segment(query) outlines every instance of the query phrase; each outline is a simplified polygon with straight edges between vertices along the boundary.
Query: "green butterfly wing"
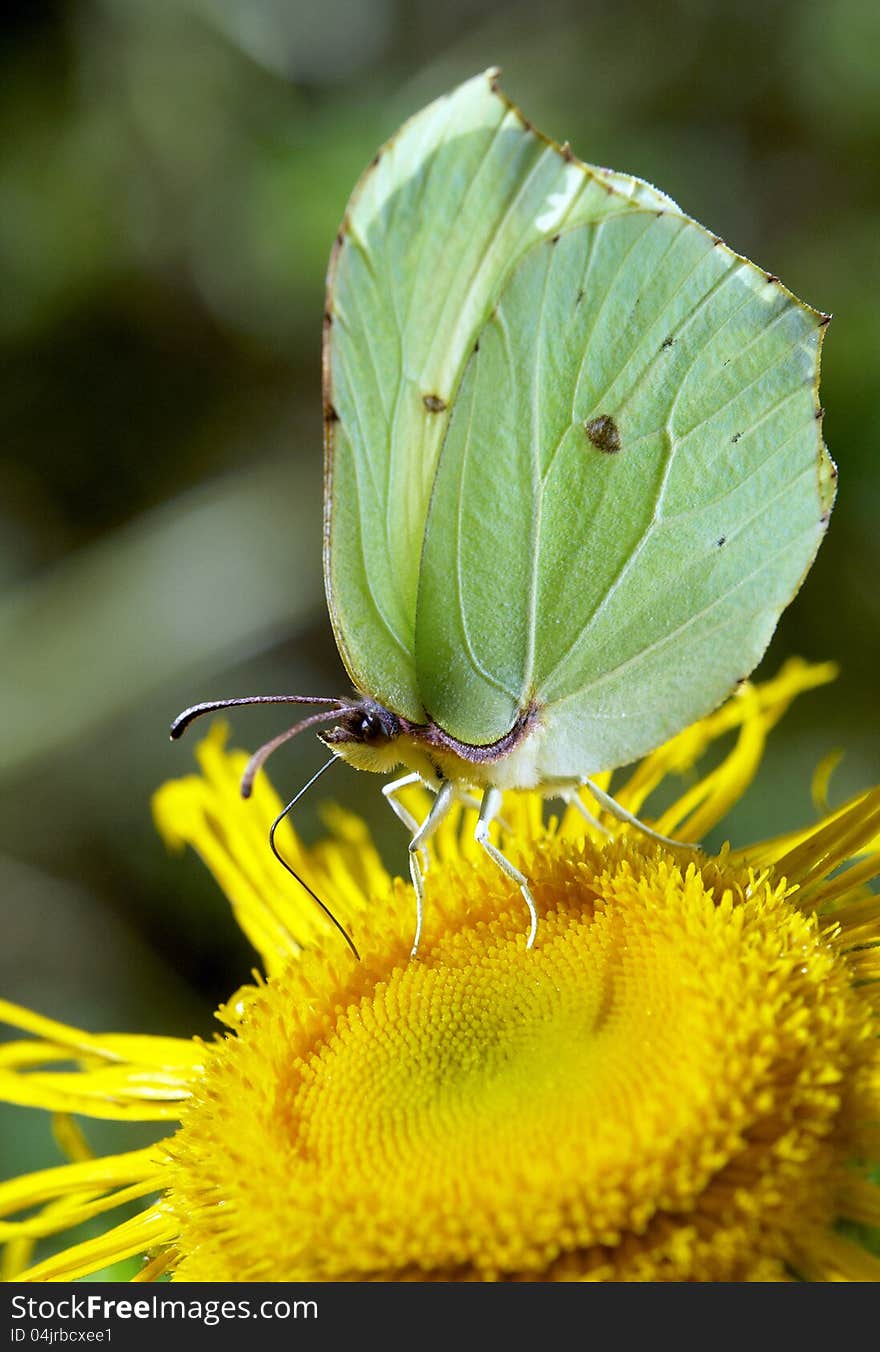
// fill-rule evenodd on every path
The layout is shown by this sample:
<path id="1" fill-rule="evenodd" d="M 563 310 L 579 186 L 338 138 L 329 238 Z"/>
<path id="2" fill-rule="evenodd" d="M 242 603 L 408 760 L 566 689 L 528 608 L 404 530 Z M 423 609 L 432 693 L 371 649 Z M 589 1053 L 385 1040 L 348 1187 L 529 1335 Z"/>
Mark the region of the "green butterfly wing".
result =
<path id="1" fill-rule="evenodd" d="M 638 180 L 585 166 L 533 131 L 502 95 L 490 71 L 414 117 L 381 153 L 352 198 L 331 263 L 325 336 L 327 462 L 325 580 L 339 650 L 357 687 L 414 722 L 429 716 L 459 741 L 485 746 L 506 734 L 522 710 L 537 701 L 545 727 L 538 778 L 572 778 L 633 759 L 711 708 L 755 665 L 818 547 L 833 497 L 833 467 L 822 445 L 816 391 L 822 319 Z"/>
<path id="2" fill-rule="evenodd" d="M 815 385 L 823 319 L 696 224 L 672 211 L 639 210 L 570 229 L 532 249 L 514 271 L 470 358 L 440 458 L 425 534 L 416 625 L 417 675 L 424 702 L 439 725 L 464 742 L 488 743 L 506 734 L 519 712 L 537 701 L 547 730 L 539 771 L 541 779 L 574 777 L 631 761 L 715 706 L 756 663 L 820 544 L 833 494 L 833 468 L 822 443 Z"/>
<path id="3" fill-rule="evenodd" d="M 425 525 L 443 438 L 474 341 L 517 263 L 535 243 L 572 224 L 635 211 L 640 207 L 673 208 L 669 199 L 635 178 L 589 168 L 531 128 L 498 89 L 492 70 L 464 84 L 417 115 L 385 146 L 354 191 L 329 266 L 324 356 L 326 475 L 325 500 L 325 585 L 339 650 L 355 685 L 404 716 L 419 722 L 426 713 L 416 661 L 416 612 Z"/>

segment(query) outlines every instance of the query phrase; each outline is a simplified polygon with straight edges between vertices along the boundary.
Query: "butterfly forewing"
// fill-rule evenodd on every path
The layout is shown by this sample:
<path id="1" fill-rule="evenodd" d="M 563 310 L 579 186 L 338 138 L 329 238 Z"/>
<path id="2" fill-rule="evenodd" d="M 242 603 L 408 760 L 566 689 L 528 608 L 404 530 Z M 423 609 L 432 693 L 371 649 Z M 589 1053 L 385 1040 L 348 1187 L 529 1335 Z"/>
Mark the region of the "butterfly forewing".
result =
<path id="1" fill-rule="evenodd" d="M 491 72 L 466 83 L 416 116 L 385 147 L 354 192 L 331 261 L 325 329 L 325 407 L 327 456 L 325 578 L 331 615 L 342 656 L 356 685 L 398 712 L 417 720 L 427 712 L 415 653 L 416 608 L 426 518 L 447 423 L 474 343 L 518 261 L 538 242 L 575 223 L 672 205 L 662 194 L 631 177 L 590 169 L 531 129 L 501 93 Z"/>

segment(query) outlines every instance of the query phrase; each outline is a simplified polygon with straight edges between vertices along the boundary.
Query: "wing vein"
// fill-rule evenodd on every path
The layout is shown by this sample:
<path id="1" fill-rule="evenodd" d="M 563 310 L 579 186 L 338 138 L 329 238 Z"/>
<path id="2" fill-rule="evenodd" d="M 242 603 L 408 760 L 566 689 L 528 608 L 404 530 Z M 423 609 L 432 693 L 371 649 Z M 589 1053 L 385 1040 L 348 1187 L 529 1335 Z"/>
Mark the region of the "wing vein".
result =
<path id="1" fill-rule="evenodd" d="M 784 546 L 762 561 L 759 567 L 740 579 L 737 583 L 705 606 L 691 615 L 677 627 L 660 637 L 648 646 L 571 694 L 552 702 L 553 708 L 562 705 L 574 698 L 582 698 L 588 692 L 596 689 L 618 674 L 679 637 L 701 619 L 733 596 L 741 589 L 758 577 L 796 544 L 801 538 L 815 533 L 815 527 L 808 527 L 787 542 Z M 786 487 L 785 492 L 802 476 L 798 475 Z"/>
<path id="2" fill-rule="evenodd" d="M 703 427 L 736 400 L 742 396 L 757 383 L 765 378 L 769 372 L 779 365 L 802 343 L 798 337 L 768 366 L 762 369 L 748 384 L 738 387 L 733 394 L 685 432 L 677 436 L 678 444 L 682 445 L 697 431 Z M 763 337 L 776 324 L 777 320 L 790 313 L 794 305 L 782 311 L 768 324 L 763 328 L 759 337 Z M 741 350 L 745 353 L 758 339 L 757 337 Z M 677 399 L 670 411 L 670 421 L 675 412 Z"/>
<path id="3" fill-rule="evenodd" d="M 649 329 L 640 333 L 625 360 L 614 376 L 610 383 L 593 401 L 593 406 L 599 408 L 606 402 L 610 393 L 623 377 L 641 347 L 646 341 L 682 290 L 688 283 L 701 264 L 705 261 L 705 255 L 701 255 L 687 272 L 654 318 Z M 654 271 L 659 270 L 671 251 L 683 236 L 687 223 L 682 221 L 658 260 Z M 662 349 L 658 350 L 628 392 L 624 399 L 629 397 L 660 356 Z M 575 398 L 579 387 L 584 365 L 582 360 L 575 385 Z M 639 236 L 636 243 L 642 243 L 650 232 L 649 228 Z M 618 279 L 615 274 L 614 283 Z"/>
<path id="4" fill-rule="evenodd" d="M 567 433 L 576 421 L 576 417 L 574 408 L 577 388 L 580 378 L 580 372 L 588 352 L 590 341 L 588 337 L 584 350 L 584 354 L 574 386 L 574 392 L 572 396 L 572 409 L 570 423 L 564 429 L 557 441 L 551 453 L 541 480 L 541 490 L 545 489 L 558 453 Z M 581 280 L 581 289 L 586 296 L 588 280 L 590 276 L 596 251 L 596 243 L 598 236 L 598 227 L 594 226 L 590 228 L 590 244 L 587 258 Z M 594 325 L 590 327 L 592 335 Z"/>
<path id="5" fill-rule="evenodd" d="M 379 619 L 393 642 L 405 657 L 407 664 L 411 664 L 414 656 L 399 637 L 395 628 L 390 621 L 380 603 L 375 590 L 365 549 L 365 538 L 359 513 L 356 518 L 358 522 L 358 548 L 362 562 L 366 593 Z M 358 488 L 360 491 L 360 463 L 357 457 L 353 457 L 355 464 L 355 474 L 358 481 Z"/>
<path id="6" fill-rule="evenodd" d="M 541 473 L 541 388 L 540 379 L 545 337 L 544 323 L 550 275 L 554 265 L 555 254 L 551 252 L 545 271 L 535 333 L 531 396 L 531 421 L 530 452 L 533 510 L 530 526 L 531 558 L 527 612 L 527 644 L 523 677 L 523 694 L 531 689 L 534 674 L 539 582 L 539 577 L 543 508 L 543 479 Z M 509 344 L 505 326 L 505 341 L 509 351 Z"/>
<path id="7" fill-rule="evenodd" d="M 352 382 L 348 359 L 341 348 L 336 353 L 337 360 L 342 369 L 349 388 L 352 392 L 351 404 L 360 433 L 362 443 L 367 445 L 360 405 L 353 392 L 356 387 Z M 378 484 L 373 472 L 374 468 L 372 461 L 367 456 L 363 457 L 366 465 L 377 503 L 382 500 L 382 495 L 379 490 Z"/>
<path id="8" fill-rule="evenodd" d="M 797 474 L 770 498 L 764 498 L 756 509 L 748 516 L 738 522 L 727 537 L 727 543 L 729 544 L 755 521 L 762 517 L 771 506 L 789 493 L 794 486 L 813 475 L 814 471 L 813 466 L 807 466 Z M 710 557 L 712 552 L 707 550 L 703 557 Z"/>
<path id="9" fill-rule="evenodd" d="M 460 621 L 462 637 L 467 656 L 474 670 L 489 684 L 515 701 L 517 697 L 501 682 L 486 669 L 477 657 L 468 626 L 464 596 L 462 545 L 464 535 L 463 522 L 465 500 L 464 487 L 468 459 L 471 451 L 474 404 L 477 383 L 475 378 L 468 413 L 468 422 L 457 487 L 456 522 L 456 542 L 455 575 L 457 609 Z"/>
<path id="10" fill-rule="evenodd" d="M 483 172 L 495 146 L 506 114 L 505 110 L 499 123 L 495 125 L 484 152 L 475 168 L 462 196 L 457 209 L 459 215 L 462 213 L 478 179 Z M 424 255 L 426 245 L 431 236 L 431 231 L 422 229 L 422 241 L 415 262 L 414 273 L 416 277 Z M 417 290 L 414 286 L 406 312 L 405 331 L 409 331 L 410 320 Z M 446 142 L 446 126 L 436 146 L 430 162 L 430 169 L 435 166 L 437 153 Z M 445 393 L 443 391 L 433 391 L 439 394 Z M 439 325 L 435 331 L 439 331 Z"/>
<path id="11" fill-rule="evenodd" d="M 798 428 L 781 442 L 774 446 L 770 453 L 754 466 L 745 477 L 741 478 L 731 487 L 714 498 L 708 499 L 695 507 L 670 514 L 664 514 L 659 524 L 664 526 L 686 520 L 697 515 L 704 510 L 718 505 L 723 502 L 752 481 L 798 437 L 803 434 L 803 428 Z M 759 419 L 742 434 L 744 438 L 757 428 L 782 406 L 798 395 L 799 390 L 793 390 L 781 398 Z"/>
<path id="12" fill-rule="evenodd" d="M 378 394 L 380 404 L 385 422 L 388 423 L 388 410 L 385 397 L 385 383 L 381 378 L 375 359 L 372 342 L 368 341 L 360 344 L 361 348 L 366 348 L 370 367 L 373 374 L 373 384 Z M 357 310 L 357 326 L 362 334 L 369 332 L 364 320 L 360 297 L 357 286 L 349 284 L 348 291 L 348 298 L 353 307 Z M 333 348 L 338 351 L 338 345 L 334 342 Z"/>
<path id="13" fill-rule="evenodd" d="M 535 161 L 514 195 L 510 199 L 487 240 L 486 246 L 478 256 L 466 288 L 460 297 L 458 310 L 459 318 L 445 344 L 446 352 L 466 351 L 470 335 L 481 325 L 470 325 L 463 337 L 459 336 L 463 326 L 463 318 L 467 316 L 471 298 L 476 290 L 482 273 L 486 268 L 508 221 L 548 155 L 555 156 L 559 153 L 549 145 Z M 446 294 L 435 331 L 441 331 L 454 292 L 451 288 Z M 519 260 L 524 252 L 520 247 L 509 247 L 507 252 Z M 497 286 L 486 300 L 487 307 L 492 303 L 498 290 Z M 499 273 L 499 284 L 503 282 L 510 266 Z M 424 363 L 420 377 L 424 380 Z M 499 133 L 504 124 L 499 124 Z M 525 226 L 521 234 L 527 233 Z"/>

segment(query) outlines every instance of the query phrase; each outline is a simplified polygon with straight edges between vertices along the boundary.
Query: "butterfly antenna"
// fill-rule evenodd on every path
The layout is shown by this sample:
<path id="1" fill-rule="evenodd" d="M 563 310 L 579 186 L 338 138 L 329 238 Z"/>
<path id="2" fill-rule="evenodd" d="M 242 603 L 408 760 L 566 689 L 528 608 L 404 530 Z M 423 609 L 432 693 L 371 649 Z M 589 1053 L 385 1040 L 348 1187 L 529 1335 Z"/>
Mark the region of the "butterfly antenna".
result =
<path id="1" fill-rule="evenodd" d="M 255 776 L 267 759 L 282 745 L 310 727 L 336 718 L 341 709 L 337 707 L 329 711 L 319 712 L 308 717 L 269 740 L 252 755 L 243 772 L 241 783 L 241 795 L 246 799 L 251 796 Z"/>
<path id="2" fill-rule="evenodd" d="M 317 904 L 344 938 L 356 960 L 360 960 L 359 953 L 349 934 L 323 901 L 282 856 L 277 847 L 275 839 L 277 828 L 303 796 L 337 759 L 334 755 L 312 776 L 274 820 L 269 831 L 269 841 L 271 850 L 278 861 L 304 889 Z"/>
<path id="3" fill-rule="evenodd" d="M 330 706 L 333 713 L 339 712 L 350 706 L 347 701 L 334 697 L 307 697 L 292 695 L 270 695 L 242 697 L 200 703 L 183 710 L 173 721 L 170 728 L 170 736 L 173 741 L 180 738 L 192 722 L 205 714 L 233 707 L 257 704 L 263 705 L 276 704 L 305 704 Z"/>

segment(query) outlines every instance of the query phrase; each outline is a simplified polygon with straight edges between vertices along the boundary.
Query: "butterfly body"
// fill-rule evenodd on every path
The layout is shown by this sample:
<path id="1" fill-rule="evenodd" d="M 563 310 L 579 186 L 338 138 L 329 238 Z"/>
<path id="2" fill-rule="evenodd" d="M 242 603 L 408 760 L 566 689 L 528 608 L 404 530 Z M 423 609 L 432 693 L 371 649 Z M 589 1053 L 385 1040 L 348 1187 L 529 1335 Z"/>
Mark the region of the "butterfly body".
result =
<path id="1" fill-rule="evenodd" d="M 460 742 L 431 721 L 415 724 L 364 696 L 331 730 L 318 734 L 325 745 L 355 768 L 388 774 L 401 765 L 418 774 L 426 783 L 451 782 L 465 790 L 482 789 L 494 786 L 503 790 L 536 788 L 546 781 L 540 763 L 540 751 L 544 738 L 544 726 L 538 706 L 534 704 L 523 710 L 508 733 L 491 745 L 473 745 Z"/>

